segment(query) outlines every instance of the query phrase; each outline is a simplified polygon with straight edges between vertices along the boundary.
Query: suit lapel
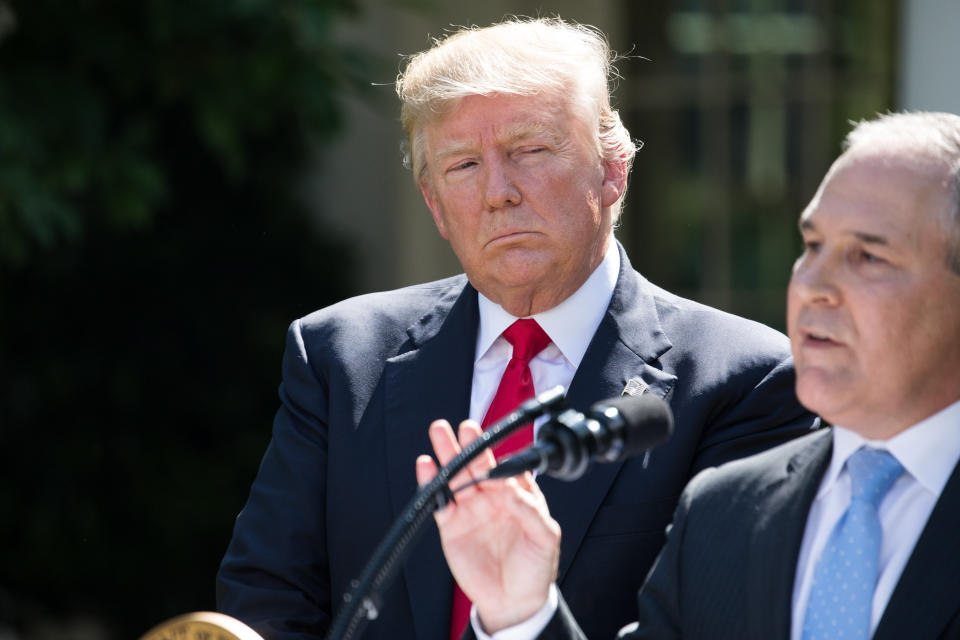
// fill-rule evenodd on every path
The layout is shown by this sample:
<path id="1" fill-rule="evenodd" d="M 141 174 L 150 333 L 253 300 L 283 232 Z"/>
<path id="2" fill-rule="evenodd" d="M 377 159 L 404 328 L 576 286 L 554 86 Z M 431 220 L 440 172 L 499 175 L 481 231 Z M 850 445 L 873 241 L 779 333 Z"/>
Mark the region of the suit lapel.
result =
<path id="1" fill-rule="evenodd" d="M 644 281 L 632 268 L 620 246 L 621 269 L 610 305 L 589 346 L 571 384 L 566 397 L 568 406 L 585 412 L 594 402 L 621 395 L 629 379 L 640 379 L 647 392 L 663 397 L 671 390 L 677 378 L 657 368 L 656 360 L 672 346 L 662 329 L 654 300 L 644 286 Z M 552 515 L 563 529 L 558 584 L 562 582 L 594 516 L 623 463 L 594 465 L 587 474 L 573 484 L 541 476 L 539 483 L 548 503 Z"/>
<path id="2" fill-rule="evenodd" d="M 876 631 L 875 640 L 909 637 L 920 638 L 940 638 L 946 625 L 960 614 L 960 554 L 956 541 L 960 526 L 960 462 L 958 462 L 933 510 L 893 592 Z"/>
<path id="3" fill-rule="evenodd" d="M 476 291 L 468 285 L 462 289 L 455 287 L 442 298 L 435 311 L 425 316 L 409 329 L 411 349 L 388 360 L 385 370 L 385 423 L 390 494 L 395 517 L 399 516 L 417 490 L 413 460 L 419 455 L 433 452 L 428 437 L 428 425 L 435 419 L 446 418 L 455 426 L 468 415 L 478 317 Z M 414 543 L 403 569 L 417 637 L 439 638 L 448 636 L 452 603 L 453 580 L 442 555 L 437 528 L 428 523 L 421 539 Z"/>
<path id="4" fill-rule="evenodd" d="M 764 638 L 790 638 L 792 595 L 798 556 L 805 528 L 807 516 L 831 457 L 832 449 L 831 430 L 825 429 L 810 436 L 811 442 L 796 453 L 765 483 L 761 494 L 756 497 L 756 520 L 751 529 L 751 552 L 747 559 L 747 590 L 745 596 L 750 601 L 764 603 L 748 608 L 748 637 Z"/>

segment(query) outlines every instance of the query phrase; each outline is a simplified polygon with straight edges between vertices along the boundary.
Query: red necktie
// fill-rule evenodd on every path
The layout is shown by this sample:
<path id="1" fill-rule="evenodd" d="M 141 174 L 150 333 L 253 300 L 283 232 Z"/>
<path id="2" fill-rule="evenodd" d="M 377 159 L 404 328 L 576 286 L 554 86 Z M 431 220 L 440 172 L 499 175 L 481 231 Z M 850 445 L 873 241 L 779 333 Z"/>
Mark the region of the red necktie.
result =
<path id="1" fill-rule="evenodd" d="M 515 409 L 518 405 L 534 396 L 535 392 L 529 362 L 539 353 L 550 344 L 551 340 L 534 319 L 519 319 L 501 334 L 513 347 L 513 353 L 481 425 L 485 429 Z M 459 640 L 469 622 L 471 602 L 455 582 L 454 590 L 452 620 L 450 631 L 450 640 Z M 528 423 L 515 431 L 492 449 L 498 460 L 533 443 L 533 424 Z"/>

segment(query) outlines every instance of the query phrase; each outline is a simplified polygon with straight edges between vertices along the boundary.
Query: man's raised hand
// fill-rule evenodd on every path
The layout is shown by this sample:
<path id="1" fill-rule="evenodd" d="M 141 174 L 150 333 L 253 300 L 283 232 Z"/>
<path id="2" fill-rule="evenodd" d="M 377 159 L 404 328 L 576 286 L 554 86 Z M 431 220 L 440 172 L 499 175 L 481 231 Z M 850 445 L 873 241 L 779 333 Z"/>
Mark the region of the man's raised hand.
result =
<path id="1" fill-rule="evenodd" d="M 544 497 L 529 471 L 514 478 L 485 481 L 457 492 L 454 501 L 435 514 L 444 552 L 450 569 L 461 588 L 476 606 L 484 630 L 490 634 L 526 620 L 538 611 L 547 600 L 550 585 L 556 578 L 559 557 L 560 527 L 551 517 Z M 482 432 L 479 425 L 471 420 L 461 422 L 458 442 L 448 421 L 436 420 L 430 426 L 429 434 L 438 462 L 445 466 Z M 486 475 L 496 464 L 493 454 L 487 449 L 451 480 L 450 488 L 454 490 Z M 429 455 L 421 455 L 416 462 L 417 481 L 422 487 L 436 477 L 437 465 Z"/>

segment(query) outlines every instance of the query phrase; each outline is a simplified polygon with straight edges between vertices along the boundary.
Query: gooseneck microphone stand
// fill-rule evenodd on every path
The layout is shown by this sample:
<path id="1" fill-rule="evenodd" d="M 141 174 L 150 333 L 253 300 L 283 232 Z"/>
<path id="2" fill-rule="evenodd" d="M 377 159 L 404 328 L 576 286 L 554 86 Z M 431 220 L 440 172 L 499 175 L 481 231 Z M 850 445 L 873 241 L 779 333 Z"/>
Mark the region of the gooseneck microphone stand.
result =
<path id="1" fill-rule="evenodd" d="M 521 426 L 548 412 L 555 413 L 560 410 L 564 392 L 563 386 L 557 386 L 529 400 L 486 430 L 447 465 L 439 469 L 437 476 L 428 484 L 420 488 L 394 523 L 371 557 L 359 578 L 351 581 L 352 590 L 344 595 L 342 605 L 330 628 L 327 640 L 349 640 L 361 631 L 369 621 L 377 618 L 382 604 L 382 593 L 395 576 L 400 563 L 406 556 L 411 544 L 422 530 L 422 526 L 434 512 L 444 507 L 454 497 L 448 482 L 482 451 L 496 444 Z"/>

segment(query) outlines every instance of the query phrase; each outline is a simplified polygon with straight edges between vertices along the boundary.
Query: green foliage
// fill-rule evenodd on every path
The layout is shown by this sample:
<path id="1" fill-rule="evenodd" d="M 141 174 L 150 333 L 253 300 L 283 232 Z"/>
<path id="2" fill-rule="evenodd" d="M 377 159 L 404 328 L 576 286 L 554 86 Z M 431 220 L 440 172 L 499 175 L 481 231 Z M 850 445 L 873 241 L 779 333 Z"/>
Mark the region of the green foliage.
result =
<path id="1" fill-rule="evenodd" d="M 351 257 L 344 242 L 317 227 L 293 193 L 313 148 L 334 136 L 340 124 L 337 94 L 362 87 L 359 78 L 383 77 L 366 55 L 334 45 L 333 28 L 356 10 L 348 0 L 244 0 L 197 2 L 162 0 L 25 0 L 13 6 L 0 2 L 0 466 L 5 470 L 0 489 L 0 620 L 23 638 L 36 637 L 36 625 L 79 618 L 97 620 L 111 638 L 137 637 L 158 621 L 189 611 L 213 608 L 213 576 L 266 444 L 274 411 L 284 330 L 291 319 L 350 294 Z"/>
<path id="2" fill-rule="evenodd" d="M 43 250 L 79 241 L 94 223 L 114 230 L 147 228 L 170 197 L 170 168 L 158 156 L 169 117 L 188 120 L 202 152 L 209 153 L 232 184 L 250 177 L 249 145 L 280 135 L 282 145 L 302 144 L 335 131 L 339 122 L 333 89 L 352 84 L 365 63 L 364 56 L 334 47 L 329 34 L 335 21 L 356 10 L 351 0 L 244 0 L 205 2 L 95 0 L 68 2 L 33 0 L 6 9 L 13 21 L 0 42 L 0 264 L 23 265 Z"/>

